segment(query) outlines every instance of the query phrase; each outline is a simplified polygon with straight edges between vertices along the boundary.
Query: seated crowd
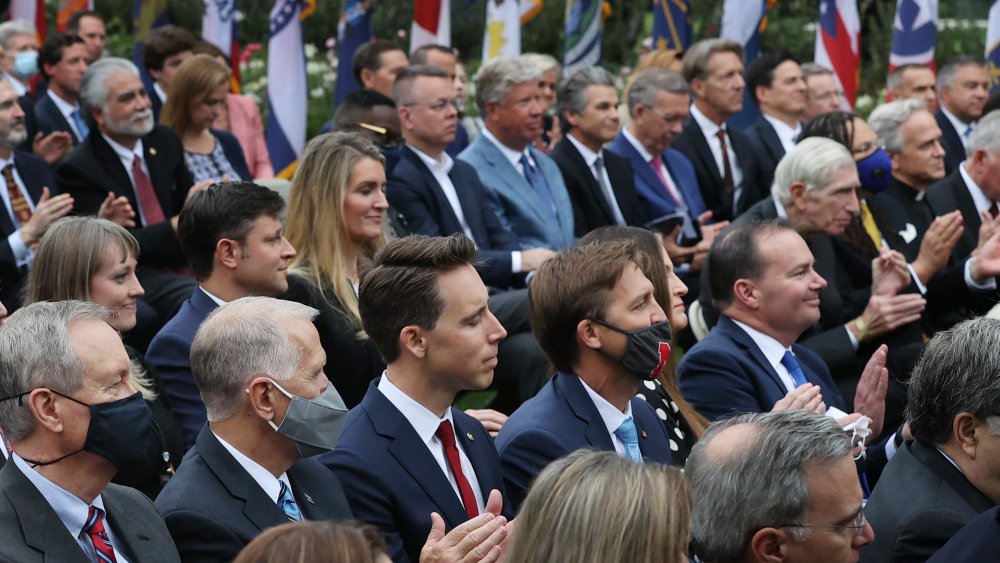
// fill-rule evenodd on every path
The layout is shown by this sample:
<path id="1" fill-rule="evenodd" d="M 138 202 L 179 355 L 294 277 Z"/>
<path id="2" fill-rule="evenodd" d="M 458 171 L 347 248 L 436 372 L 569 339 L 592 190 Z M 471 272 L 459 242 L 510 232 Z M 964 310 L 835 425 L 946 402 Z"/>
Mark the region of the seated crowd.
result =
<path id="1" fill-rule="evenodd" d="M 374 41 L 360 48 L 352 66 L 363 89 L 347 97 L 324 132 L 308 142 L 290 182 L 274 180 L 256 104 L 231 92 L 223 54 L 177 26 L 158 28 L 144 43 L 143 62 L 155 85 L 148 93 L 133 62 L 104 55 L 104 21 L 86 10 L 38 47 L 27 21 L 0 23 L 0 48 L 11 53 L 38 50 L 37 68 L 0 58 L 0 166 L 8 189 L 0 191 L 0 441 L 0 561 L 486 562 L 969 562 L 995 559 L 1000 536 L 1000 318 L 1000 165 L 1000 98 L 987 102 L 987 67 L 960 56 L 939 69 L 904 64 L 889 75 L 890 100 L 865 119 L 844 110 L 830 70 L 783 53 L 765 53 L 745 68 L 741 45 L 721 38 L 698 41 L 686 52 L 648 55 L 620 98 L 614 76 L 599 66 L 567 74 L 547 54 L 503 57 L 484 64 L 473 79 L 478 120 L 464 115 L 467 74 L 455 50 L 432 44 L 408 55 L 392 42 Z M 744 132 L 728 125 L 747 90 L 761 117 Z"/>

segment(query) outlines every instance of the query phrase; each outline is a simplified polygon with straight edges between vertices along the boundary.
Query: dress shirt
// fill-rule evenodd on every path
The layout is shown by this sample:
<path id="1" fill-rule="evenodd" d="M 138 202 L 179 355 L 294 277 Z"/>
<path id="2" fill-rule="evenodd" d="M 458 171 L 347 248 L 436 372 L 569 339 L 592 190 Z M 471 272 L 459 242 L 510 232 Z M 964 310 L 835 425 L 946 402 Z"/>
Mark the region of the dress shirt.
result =
<path id="1" fill-rule="evenodd" d="M 666 189 L 677 204 L 679 209 L 688 209 L 683 194 L 678 187 L 674 184 L 674 180 L 661 156 L 661 162 L 660 167 L 663 178 L 667 179 Z M 644 161 L 650 165 L 655 155 L 651 154 L 638 139 L 634 136 L 629 127 L 624 127 L 622 131 L 624 137 L 633 147 Z"/>
<path id="2" fill-rule="evenodd" d="M 720 178 L 724 178 L 724 166 L 721 145 L 717 133 L 722 127 L 714 123 L 699 110 L 696 104 L 691 104 L 690 109 L 690 114 L 701 130 L 715 158 Z M 734 195 L 734 204 L 739 201 L 742 189 L 743 174 L 733 147 L 727 126 L 726 130 L 727 144 L 727 154 L 730 164 L 733 177 Z"/>
<path id="3" fill-rule="evenodd" d="M 212 431 L 213 435 L 230 454 L 261 488 L 276 505 L 280 497 L 281 483 L 284 483 L 294 495 L 294 491 L 285 472 L 276 477 L 269 471 L 234 447 L 225 440 Z"/>
<path id="4" fill-rule="evenodd" d="M 167 100 L 167 94 L 158 83 L 154 81 L 153 84 L 153 88 L 156 95 L 164 105 Z"/>
<path id="5" fill-rule="evenodd" d="M 606 169 L 606 158 L 599 152 L 595 152 L 576 139 L 574 135 L 571 133 L 566 136 L 580 154 L 587 164 L 590 171 L 601 188 L 604 196 L 610 207 L 615 221 L 619 225 L 626 226 L 626 222 L 618 204 L 611 182 Z M 603 163 L 599 172 L 595 166 L 596 160 L 601 157 Z"/>
<path id="6" fill-rule="evenodd" d="M 783 147 L 786 154 L 793 149 L 802 130 L 802 126 L 800 122 L 796 122 L 796 127 L 792 128 L 784 122 L 774 117 L 767 114 L 761 114 L 764 118 L 774 129 Z"/>
<path id="7" fill-rule="evenodd" d="M 208 291 L 201 285 L 197 287 L 210 298 L 214 302 L 220 307 L 226 304 L 227 302 L 221 299 Z"/>
<path id="8" fill-rule="evenodd" d="M 440 417 L 407 395 L 392 383 L 386 369 L 383 373 L 377 388 L 385 397 L 407 420 L 430 452 L 453 488 L 457 498 L 461 501 L 461 495 L 456 481 L 448 465 L 443 444 L 436 434 L 438 428 L 443 420 L 448 420 L 455 429 L 451 409 L 446 409 L 444 416 Z M 485 504 L 480 485 L 474 469 L 463 448 L 461 440 L 456 439 L 456 445 L 459 453 L 461 468 L 475 496 L 478 510 L 480 514 L 485 510 Z"/>
<path id="9" fill-rule="evenodd" d="M 590 387 L 583 379 L 577 376 L 589 396 L 594 404 L 605 425 L 615 447 L 616 451 L 619 456 L 626 456 L 626 452 L 625 445 L 620 441 L 615 432 L 627 418 L 632 416 L 631 402 L 627 402 L 625 411 L 623 412 L 609 402 Z"/>
<path id="10" fill-rule="evenodd" d="M 119 158 L 132 185 L 138 214 L 143 225 L 149 226 L 146 220 L 138 195 L 135 191 L 135 179 L 132 172 L 132 164 L 135 156 L 139 157 L 143 172 L 149 177 L 149 171 L 145 161 L 143 144 L 141 139 L 137 140 L 133 149 L 129 149 L 113 140 L 106 133 L 100 132 Z"/>
<path id="11" fill-rule="evenodd" d="M 960 174 L 970 195 L 973 200 L 980 218 L 991 209 L 992 203 L 985 195 L 982 190 L 967 172 L 964 162 L 959 165 Z M 964 270 L 964 279 L 966 284 L 970 289 L 977 290 L 992 290 L 996 289 L 996 279 L 992 277 L 987 278 L 985 282 L 979 283 L 974 280 L 971 273 L 971 257 L 965 261 Z"/>
<path id="12" fill-rule="evenodd" d="M 24 242 L 20 236 L 20 225 L 13 211 L 8 190 L 5 181 L 0 178 L 0 195 L 7 213 L 15 227 L 15 231 L 7 237 L 7 241 L 14 255 L 16 264 L 19 268 L 30 264 L 34 257 L 34 253 Z M 17 168 L 14 164 L 14 156 L 12 152 L 8 159 L 0 159 L 0 170 L 9 165 L 13 166 L 13 177 L 21 193 L 29 207 L 34 213 L 35 205 L 18 173 Z"/>
<path id="13" fill-rule="evenodd" d="M 94 547 L 89 535 L 84 530 L 90 505 L 102 510 L 105 530 L 112 544 L 116 560 L 120 563 L 128 563 L 122 544 L 115 536 L 111 522 L 113 516 L 107 513 L 100 494 L 89 505 L 78 497 L 47 479 L 34 469 L 15 452 L 10 458 L 16 466 L 37 489 L 89 559 L 96 560 Z"/>
<path id="14" fill-rule="evenodd" d="M 26 85 L 12 75 L 8 73 L 2 73 L 3 77 L 14 89 L 18 97 L 24 96 L 28 93 Z"/>
<path id="15" fill-rule="evenodd" d="M 527 146 L 522 150 L 518 151 L 507 146 L 497 139 L 488 128 L 483 128 L 482 132 L 483 136 L 494 144 L 508 161 L 527 179 L 524 169 L 520 162 L 522 155 L 527 158 L 528 162 L 538 170 L 538 165 L 532 157 Z"/>
<path id="16" fill-rule="evenodd" d="M 955 129 L 965 149 L 967 150 L 968 139 L 964 133 L 967 128 L 971 126 L 974 130 L 976 125 L 975 121 L 971 123 L 966 123 L 960 120 L 943 105 L 939 105 L 942 112 Z"/>
<path id="17" fill-rule="evenodd" d="M 46 90 L 46 95 L 51 99 L 70 126 L 73 134 L 77 139 L 81 140 L 85 137 L 77 128 L 76 122 L 72 114 L 76 111 L 81 111 L 80 106 L 72 104 L 59 96 L 50 88 Z"/>

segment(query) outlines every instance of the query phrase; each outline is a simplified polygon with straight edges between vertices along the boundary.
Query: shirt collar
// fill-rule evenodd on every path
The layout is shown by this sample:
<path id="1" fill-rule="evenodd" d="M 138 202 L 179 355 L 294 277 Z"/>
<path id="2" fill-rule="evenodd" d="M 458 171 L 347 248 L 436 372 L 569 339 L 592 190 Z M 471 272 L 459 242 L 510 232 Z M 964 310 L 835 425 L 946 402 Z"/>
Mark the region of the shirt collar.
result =
<path id="1" fill-rule="evenodd" d="M 786 351 L 790 351 L 790 348 L 785 348 L 782 344 L 772 337 L 759 331 L 740 321 L 730 318 L 739 327 L 748 334 L 763 354 L 773 369 L 777 372 L 777 366 L 780 365 Z"/>
<path id="2" fill-rule="evenodd" d="M 572 134 L 567 134 L 565 137 L 573 144 L 589 167 L 593 167 L 599 155 L 599 152 L 595 152 L 575 138 Z"/>
<path id="3" fill-rule="evenodd" d="M 286 473 L 283 473 L 277 478 L 269 471 L 254 460 L 242 453 L 213 431 L 211 432 L 219 442 L 275 503 L 279 500 L 282 481 L 291 491 L 291 486 Z"/>
<path id="4" fill-rule="evenodd" d="M 454 164 L 453 159 L 443 150 L 441 154 L 440 160 L 437 160 L 418 149 L 407 142 L 406 146 L 412 150 L 432 171 L 438 171 L 447 175 L 451 170 Z"/>
<path id="5" fill-rule="evenodd" d="M 89 512 L 89 506 L 93 506 L 100 509 L 106 514 L 102 498 L 99 494 L 90 505 L 85 502 L 75 495 L 52 482 L 40 474 L 15 452 L 10 456 L 16 466 L 38 490 L 74 538 L 79 537 L 83 532 Z"/>
<path id="6" fill-rule="evenodd" d="M 782 121 L 768 114 L 762 114 L 763 118 L 772 126 L 786 150 L 795 144 L 797 139 L 801 133 L 802 127 L 801 123 L 796 122 L 796 127 L 792 128 Z"/>
<path id="7" fill-rule="evenodd" d="M 982 190 L 967 172 L 964 162 L 959 165 L 959 170 L 962 178 L 969 193 L 973 200 L 978 212 L 981 213 L 988 211 L 991 207 L 992 203 L 990 199 L 986 197 Z"/>
<path id="8" fill-rule="evenodd" d="M 773 200 L 778 218 L 783 219 L 788 219 L 787 211 L 786 211 L 784 206 L 777 196 L 772 195 L 772 200 Z"/>
<path id="9" fill-rule="evenodd" d="M 208 291 L 200 284 L 198 287 L 200 290 L 220 307 L 226 304 L 227 302 L 216 296 Z"/>
<path id="10" fill-rule="evenodd" d="M 582 385 L 597 409 L 609 433 L 613 435 L 616 431 L 626 419 L 632 416 L 632 410 L 630 400 L 626 405 L 626 410 L 623 412 L 609 402 L 595 391 L 581 378 L 577 376 Z"/>
<path id="11" fill-rule="evenodd" d="M 59 110 L 64 117 L 69 118 L 73 112 L 79 110 L 79 106 L 71 103 L 65 100 L 55 93 L 52 89 L 48 89 L 46 93 Z"/>
<path id="12" fill-rule="evenodd" d="M 129 149 L 115 141 L 102 131 L 101 134 L 121 160 L 131 162 L 136 155 L 142 160 L 144 155 L 142 140 L 141 138 L 137 140 L 135 147 L 133 149 Z"/>
<path id="13" fill-rule="evenodd" d="M 965 142 L 964 132 L 970 125 L 974 126 L 976 122 L 968 123 L 962 121 L 958 118 L 943 105 L 939 105 L 942 112 L 953 126 L 961 139 Z"/>
<path id="14" fill-rule="evenodd" d="M 414 429 L 424 444 L 429 447 L 442 421 L 447 420 L 453 425 L 451 409 L 447 409 L 444 416 L 440 417 L 407 395 L 392 383 L 386 369 L 383 373 L 377 386 L 379 390 L 393 406 L 397 408 Z"/>
<path id="15" fill-rule="evenodd" d="M 622 129 L 622 134 L 644 160 L 648 163 L 654 158 L 654 155 L 648 151 L 640 141 L 634 136 L 630 130 L 631 126 L 627 126 Z"/>
<path id="16" fill-rule="evenodd" d="M 522 155 L 527 157 L 529 161 L 533 166 L 535 165 L 534 160 L 531 156 L 527 146 L 523 151 L 517 151 L 505 145 L 496 138 L 489 130 L 490 129 L 484 127 L 481 132 L 482 135 L 496 146 L 508 161 L 517 168 L 520 162 Z"/>
<path id="17" fill-rule="evenodd" d="M 153 84 L 154 91 L 161 101 L 165 103 L 167 99 L 167 94 L 161 87 L 158 83 L 154 81 Z"/>
<path id="18" fill-rule="evenodd" d="M 715 136 L 719 130 L 723 128 L 712 121 L 699 110 L 696 104 L 692 103 L 690 107 L 690 115 L 696 122 L 706 138 L 710 138 Z"/>

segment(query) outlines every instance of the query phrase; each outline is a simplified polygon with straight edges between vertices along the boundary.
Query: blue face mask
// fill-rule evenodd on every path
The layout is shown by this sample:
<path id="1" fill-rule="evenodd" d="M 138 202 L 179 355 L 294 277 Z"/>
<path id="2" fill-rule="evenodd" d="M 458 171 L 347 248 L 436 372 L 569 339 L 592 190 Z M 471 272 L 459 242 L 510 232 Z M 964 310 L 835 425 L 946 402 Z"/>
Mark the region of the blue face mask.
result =
<path id="1" fill-rule="evenodd" d="M 856 162 L 857 170 L 862 187 L 874 193 L 880 192 L 887 188 L 892 176 L 892 165 L 891 158 L 883 149 L 879 148 L 870 155 Z"/>
<path id="2" fill-rule="evenodd" d="M 23 80 L 29 79 L 39 72 L 37 63 L 38 57 L 38 51 L 25 51 L 16 53 L 12 73 L 17 77 Z"/>

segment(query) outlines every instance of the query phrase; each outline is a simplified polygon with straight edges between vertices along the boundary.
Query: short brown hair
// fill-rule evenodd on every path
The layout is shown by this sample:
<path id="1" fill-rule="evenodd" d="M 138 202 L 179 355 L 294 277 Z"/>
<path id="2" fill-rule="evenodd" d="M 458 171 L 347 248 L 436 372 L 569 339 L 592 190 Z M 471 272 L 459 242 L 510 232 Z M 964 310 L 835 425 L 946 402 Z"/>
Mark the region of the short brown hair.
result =
<path id="1" fill-rule="evenodd" d="M 545 261 L 537 271 L 529 287 L 530 317 L 533 333 L 549 360 L 559 371 L 572 371 L 572 365 L 578 357 L 578 345 L 576 337 L 576 328 L 580 321 L 586 319 L 602 320 L 612 290 L 629 261 L 638 265 L 636 243 L 630 239 L 572 247 Z"/>
<path id="2" fill-rule="evenodd" d="M 444 301 L 438 289 L 438 276 L 465 265 L 472 266 L 476 250 L 473 242 L 463 234 L 457 233 L 447 237 L 433 237 L 413 235 L 391 241 L 374 257 L 372 267 L 361 275 L 359 291 L 359 308 L 364 330 L 388 364 L 394 361 L 400 356 L 399 334 L 407 325 L 417 325 L 429 330 L 433 329 L 444 308 Z"/>
<path id="3" fill-rule="evenodd" d="M 259 535 L 244 548 L 235 559 L 233 563 L 282 563 L 288 561 L 295 561 L 303 563 L 317 563 L 331 561 L 341 561 L 355 563 L 375 563 L 378 556 L 388 554 L 387 546 L 379 531 L 373 526 L 359 522 L 301 521 L 272 527 Z"/>
<path id="4" fill-rule="evenodd" d="M 192 51 L 198 40 L 189 30 L 173 25 L 167 25 L 152 30 L 143 43 L 142 50 L 143 63 L 147 70 L 161 70 L 166 59 L 184 51 Z"/>
<path id="5" fill-rule="evenodd" d="M 181 137 L 190 132 L 194 132 L 194 126 L 191 119 L 191 109 L 194 104 L 202 102 L 212 94 L 213 89 L 229 84 L 230 76 L 230 69 L 210 55 L 200 54 L 190 57 L 181 64 L 172 80 L 160 118 L 161 123 L 170 127 Z"/>

